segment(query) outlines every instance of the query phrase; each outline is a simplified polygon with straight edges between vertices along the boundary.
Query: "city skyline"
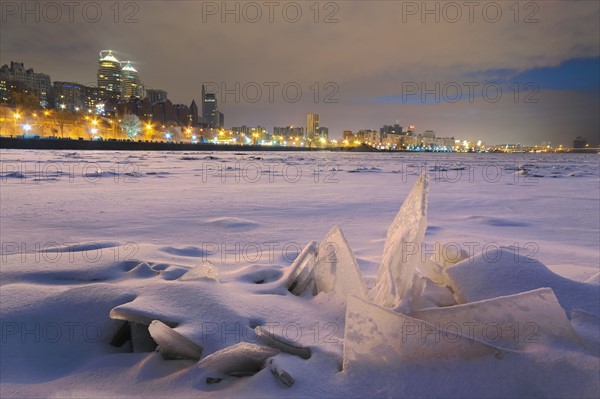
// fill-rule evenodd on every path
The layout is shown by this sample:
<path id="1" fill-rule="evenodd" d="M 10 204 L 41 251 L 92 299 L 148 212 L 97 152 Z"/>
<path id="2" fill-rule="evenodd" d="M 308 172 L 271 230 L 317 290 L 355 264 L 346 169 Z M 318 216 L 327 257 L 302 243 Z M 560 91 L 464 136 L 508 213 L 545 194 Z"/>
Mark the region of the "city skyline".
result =
<path id="1" fill-rule="evenodd" d="M 516 10 L 501 6 L 502 17 L 494 22 L 489 13 L 472 12 L 473 23 L 466 19 L 468 14 L 462 9 L 462 19 L 451 21 L 449 9 L 433 1 L 430 12 L 405 8 L 414 2 L 376 2 L 378 6 L 367 6 L 360 2 L 320 2 L 317 12 L 301 2 L 302 18 L 294 23 L 275 12 L 271 23 L 264 12 L 257 22 L 249 22 L 243 7 L 231 5 L 232 15 L 206 7 L 213 2 L 192 3 L 180 2 L 175 10 L 159 3 L 139 3 L 136 9 L 126 9 L 123 2 L 116 22 L 106 4 L 101 19 L 93 23 L 75 11 L 71 23 L 63 13 L 60 23 L 51 23 L 40 7 L 37 24 L 32 15 L 5 9 L 2 18 L 0 64 L 18 61 L 50 75 L 53 80 L 77 81 L 85 85 L 93 82 L 98 60 L 92 55 L 102 48 L 121 49 L 114 54 L 122 60 L 131 60 L 147 87 L 165 89 L 174 103 L 188 104 L 201 93 L 202 84 L 220 89 L 216 94 L 219 106 L 228 115 L 227 126 L 252 125 L 274 126 L 303 125 L 307 113 L 319 113 L 331 136 L 340 137 L 344 130 L 375 129 L 384 124 L 414 125 L 448 136 L 479 138 L 491 143 L 537 144 L 543 141 L 566 145 L 579 136 L 588 137 L 591 145 L 598 145 L 599 124 L 596 110 L 599 105 L 597 69 L 599 62 L 598 24 L 599 6 L 594 2 L 582 2 L 576 8 L 560 3 L 524 3 Z M 275 43 L 269 39 L 275 35 L 282 38 Z M 125 23 L 126 15 L 136 22 Z M 301 88 L 300 99 L 293 95 Z"/>

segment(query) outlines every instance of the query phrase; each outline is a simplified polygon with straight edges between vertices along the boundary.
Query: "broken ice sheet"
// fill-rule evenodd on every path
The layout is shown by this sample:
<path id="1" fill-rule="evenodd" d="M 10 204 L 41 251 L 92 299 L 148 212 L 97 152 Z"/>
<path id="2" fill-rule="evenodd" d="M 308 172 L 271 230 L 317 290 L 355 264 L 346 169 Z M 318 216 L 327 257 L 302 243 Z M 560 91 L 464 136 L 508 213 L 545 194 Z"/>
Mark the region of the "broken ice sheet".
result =
<path id="1" fill-rule="evenodd" d="M 122 323 L 111 343 L 115 346 L 123 346 L 127 341 L 131 341 L 131 348 L 132 352 L 149 352 L 154 351 L 157 345 L 148 330 L 148 326 L 155 320 L 159 318 L 159 316 L 133 308 L 133 309 L 128 306 L 136 306 L 131 303 L 127 303 L 114 308 L 109 312 L 109 317 L 114 320 Z M 176 327 L 178 323 L 165 320 L 164 324 L 171 327 Z"/>
<path id="2" fill-rule="evenodd" d="M 579 345 L 580 343 L 563 309 L 560 305 L 553 291 L 549 288 L 542 288 L 527 292 L 459 305 L 440 308 L 432 308 L 415 311 L 408 315 L 438 326 L 443 329 L 451 329 L 459 331 L 471 338 L 496 346 L 513 350 L 527 350 L 527 348 L 536 348 L 542 345 L 547 347 L 554 344 L 567 343 Z"/>
<path id="3" fill-rule="evenodd" d="M 311 241 L 306 245 L 290 267 L 286 282 L 286 286 L 290 292 L 291 292 L 295 295 L 301 295 L 311 284 L 314 279 L 314 268 L 316 260 L 317 244 L 315 241 Z"/>
<path id="4" fill-rule="evenodd" d="M 343 368 L 360 367 L 368 367 L 374 365 L 380 365 L 393 367 L 405 362 L 428 362 L 454 358 L 469 359 L 490 355 L 501 357 L 503 351 L 490 345 L 459 334 L 454 330 L 443 330 L 434 325 L 379 306 L 361 299 L 350 295 L 347 302 L 345 326 Z"/>
<path id="5" fill-rule="evenodd" d="M 376 284 L 373 289 L 372 294 L 373 302 L 384 307 L 396 308 L 401 311 L 409 311 L 411 307 L 412 286 L 415 270 L 421 262 L 421 246 L 423 242 L 427 225 L 428 185 L 428 175 L 424 172 L 419 178 L 404 201 L 392 224 L 389 226 L 381 265 L 378 272 Z"/>
<path id="6" fill-rule="evenodd" d="M 209 370 L 235 376 L 247 376 L 252 375 L 264 368 L 267 359 L 276 355 L 281 351 L 267 346 L 258 345 L 245 342 L 241 342 L 213 353 L 201 360 L 198 364 L 199 367 Z"/>
<path id="7" fill-rule="evenodd" d="M 219 282 L 219 275 L 217 267 L 209 261 L 204 261 L 191 269 L 178 279 L 184 281 L 188 280 L 207 279 L 211 279 Z"/>
<path id="8" fill-rule="evenodd" d="M 271 372 L 274 377 L 275 378 L 286 386 L 291 387 L 295 382 L 294 378 L 286 371 L 274 362 L 272 358 L 268 360 L 268 365 Z"/>
<path id="9" fill-rule="evenodd" d="M 182 359 L 199 360 L 202 354 L 203 348 L 158 320 L 154 320 L 148 328 L 148 330 L 153 339 L 158 345 L 158 351 L 162 354 L 165 359 Z"/>
<path id="10" fill-rule="evenodd" d="M 255 329 L 255 333 L 260 340 L 269 346 L 278 349 L 282 351 L 293 355 L 298 356 L 304 359 L 309 359 L 311 356 L 311 352 L 309 348 L 300 346 L 297 344 L 281 336 L 276 335 L 270 331 L 266 328 L 258 325 Z"/>

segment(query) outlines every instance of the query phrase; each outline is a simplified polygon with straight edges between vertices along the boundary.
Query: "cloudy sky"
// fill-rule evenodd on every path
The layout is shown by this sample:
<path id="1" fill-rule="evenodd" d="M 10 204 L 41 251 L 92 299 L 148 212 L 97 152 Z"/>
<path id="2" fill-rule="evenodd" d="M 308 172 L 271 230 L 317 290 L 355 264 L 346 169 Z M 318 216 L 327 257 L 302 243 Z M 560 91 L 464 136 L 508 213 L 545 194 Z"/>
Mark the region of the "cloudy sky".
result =
<path id="1" fill-rule="evenodd" d="M 2 2 L 0 32 L 0 64 L 19 61 L 58 80 L 95 83 L 99 50 L 112 49 L 120 60 L 131 60 L 147 87 L 165 89 L 173 102 L 189 104 L 192 99 L 200 100 L 202 83 L 218 89 L 217 97 L 228 127 L 245 124 L 266 126 L 305 125 L 307 112 L 320 113 L 321 125 L 330 127 L 330 136 L 339 137 L 344 129 L 379 128 L 385 124 L 416 125 L 418 131 L 434 130 L 438 136 L 481 139 L 490 144 L 510 143 L 539 144 L 543 141 L 570 146 L 575 136 L 586 136 L 592 145 L 598 145 L 600 96 L 600 1 L 541 1 L 452 2 L 368 1 L 224 2 L 178 1 L 96 2 Z"/>

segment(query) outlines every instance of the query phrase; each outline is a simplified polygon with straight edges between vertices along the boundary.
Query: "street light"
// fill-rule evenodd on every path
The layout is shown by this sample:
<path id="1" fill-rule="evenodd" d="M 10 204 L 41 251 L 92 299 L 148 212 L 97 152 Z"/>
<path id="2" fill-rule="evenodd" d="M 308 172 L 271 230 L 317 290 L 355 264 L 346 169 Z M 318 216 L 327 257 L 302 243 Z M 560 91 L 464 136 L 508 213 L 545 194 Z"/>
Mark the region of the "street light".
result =
<path id="1" fill-rule="evenodd" d="M 33 127 L 29 124 L 24 124 L 23 127 L 24 132 L 25 130 L 25 135 L 27 135 L 32 128 Z"/>

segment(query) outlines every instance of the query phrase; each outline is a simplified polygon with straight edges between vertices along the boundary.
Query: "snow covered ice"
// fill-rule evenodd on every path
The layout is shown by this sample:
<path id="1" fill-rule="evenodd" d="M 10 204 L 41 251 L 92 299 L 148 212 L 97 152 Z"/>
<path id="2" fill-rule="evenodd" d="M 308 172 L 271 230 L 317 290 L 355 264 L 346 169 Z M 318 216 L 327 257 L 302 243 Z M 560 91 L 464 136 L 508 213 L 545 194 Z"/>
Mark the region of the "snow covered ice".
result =
<path id="1" fill-rule="evenodd" d="M 148 327 L 148 331 L 153 339 L 158 345 L 157 350 L 167 359 L 175 359 L 179 358 L 195 360 L 199 360 L 201 356 L 203 348 L 200 346 L 189 340 L 165 324 L 158 320 L 154 320 Z"/>
<path id="2" fill-rule="evenodd" d="M 600 291 L 597 286 L 592 283 L 579 282 L 568 279 L 554 273 L 537 260 L 524 256 L 513 250 L 504 248 L 499 249 L 481 253 L 444 270 L 445 280 L 448 286 L 452 288 L 458 301 L 462 303 L 470 302 L 507 295 L 543 287 L 549 287 L 553 289 L 559 301 L 568 313 L 575 309 L 582 309 L 600 316 Z"/>
<path id="3" fill-rule="evenodd" d="M 390 154 L 258 153 L 265 166 L 262 180 L 252 182 L 207 175 L 206 161 L 230 171 L 247 160 L 248 154 L 133 153 L 4 151 L 0 164 L 19 167 L 1 175 L 2 241 L 0 276 L 0 397 L 570 397 L 598 397 L 600 365 L 598 302 L 599 167 L 596 155 Z M 274 164 L 301 167 L 306 178 L 291 184 Z M 490 182 L 479 172 L 492 162 L 503 172 L 499 181 Z M 338 183 L 326 184 L 317 172 L 333 162 Z M 524 164 L 536 164 L 536 174 L 557 178 L 539 178 L 518 174 Z M 461 179 L 450 179 L 447 164 L 465 168 Z M 132 177 L 114 166 L 134 164 L 138 172 Z M 70 165 L 72 176 L 42 170 Z M 112 172 L 87 175 L 96 170 Z"/>

